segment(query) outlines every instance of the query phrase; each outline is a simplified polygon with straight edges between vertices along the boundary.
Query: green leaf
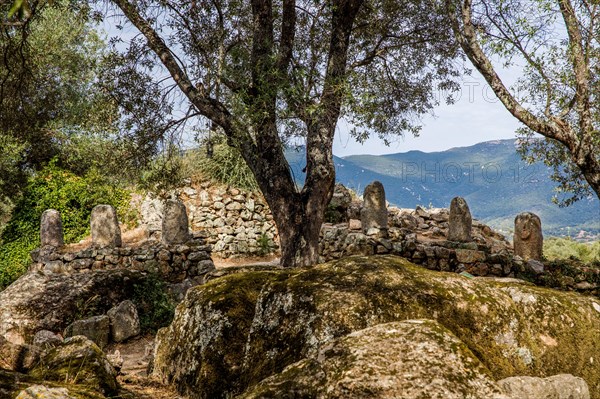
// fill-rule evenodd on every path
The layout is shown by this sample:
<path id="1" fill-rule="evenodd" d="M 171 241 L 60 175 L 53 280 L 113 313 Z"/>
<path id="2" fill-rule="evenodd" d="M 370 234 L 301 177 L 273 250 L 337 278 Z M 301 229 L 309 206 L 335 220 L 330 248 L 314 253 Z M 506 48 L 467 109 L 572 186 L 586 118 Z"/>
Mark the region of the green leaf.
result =
<path id="1" fill-rule="evenodd" d="M 10 18 L 18 11 L 23 7 L 23 4 L 25 0 L 15 0 L 14 4 L 8 12 L 8 18 Z"/>

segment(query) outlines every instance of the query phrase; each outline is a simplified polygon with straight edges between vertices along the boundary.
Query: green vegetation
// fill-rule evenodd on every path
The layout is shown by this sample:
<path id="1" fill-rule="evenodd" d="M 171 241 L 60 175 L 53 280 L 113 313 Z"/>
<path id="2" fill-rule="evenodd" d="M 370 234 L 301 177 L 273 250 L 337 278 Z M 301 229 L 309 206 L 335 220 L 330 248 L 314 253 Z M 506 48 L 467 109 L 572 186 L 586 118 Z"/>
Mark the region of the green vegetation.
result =
<path id="1" fill-rule="evenodd" d="M 577 242 L 569 238 L 564 238 L 552 237 L 545 240 L 543 251 L 545 258 L 552 261 L 557 260 L 565 260 L 569 259 L 574 260 L 578 260 L 587 264 L 596 263 L 600 263 L 600 241 L 585 243 Z"/>
<path id="2" fill-rule="evenodd" d="M 174 316 L 175 304 L 168 293 L 165 282 L 158 275 L 151 275 L 141 283 L 134 286 L 134 291 L 132 299 L 138 310 L 142 332 L 155 332 L 160 328 L 164 327 L 170 324 Z"/>
<path id="3" fill-rule="evenodd" d="M 106 141 L 118 118 L 117 109 L 111 96 L 97 85 L 99 71 L 106 53 L 105 44 L 96 31 L 88 25 L 90 14 L 84 5 L 77 6 L 65 0 L 56 0 L 51 5 L 35 6 L 30 20 L 23 24 L 5 24 L 0 32 L 0 50 L 3 56 L 0 62 L 0 78 L 2 89 L 0 93 L 0 167 L 0 221 L 9 212 L 33 173 L 42 169 L 54 158 L 58 158 L 59 165 L 80 175 L 93 162 L 98 163 L 119 157 L 102 157 L 95 151 L 89 151 L 93 146 L 72 146 L 82 135 L 101 136 Z M 2 3 L 0 9 L 4 16 L 10 4 Z"/>
<path id="4" fill-rule="evenodd" d="M 85 175 L 81 177 L 57 167 L 54 161 L 48 166 L 34 175 L 23 190 L 23 194 L 16 203 L 12 216 L 2 233 L 2 246 L 0 250 L 0 288 L 5 287 L 25 272 L 30 259 L 29 252 L 39 246 L 39 230 L 41 214 L 47 209 L 57 209 L 61 214 L 66 243 L 78 242 L 89 233 L 91 211 L 96 204 L 109 204 L 115 207 L 122 222 L 130 222 L 133 216 L 129 208 L 129 195 L 127 191 L 111 185 L 94 169 L 89 170 Z"/>
<path id="5" fill-rule="evenodd" d="M 212 148 L 212 155 L 209 157 L 200 150 L 196 150 L 195 157 L 197 161 L 197 167 L 196 172 L 199 172 L 206 177 L 216 182 L 233 186 L 239 188 L 254 191 L 258 191 L 258 185 L 254 176 L 242 157 L 240 152 L 236 148 L 230 147 L 226 144 L 224 139 L 213 139 Z"/>

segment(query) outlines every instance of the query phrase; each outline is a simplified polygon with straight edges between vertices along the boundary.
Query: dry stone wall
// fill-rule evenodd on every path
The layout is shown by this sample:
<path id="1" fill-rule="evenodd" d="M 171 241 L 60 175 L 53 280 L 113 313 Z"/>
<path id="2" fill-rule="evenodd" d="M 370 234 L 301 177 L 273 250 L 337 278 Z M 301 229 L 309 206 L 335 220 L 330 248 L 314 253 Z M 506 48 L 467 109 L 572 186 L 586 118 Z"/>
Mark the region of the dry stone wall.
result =
<path id="1" fill-rule="evenodd" d="M 511 274 L 513 265 L 513 257 L 510 243 L 489 227 L 475 220 L 472 224 L 472 242 L 455 242 L 446 239 L 449 227 L 449 211 L 445 209 L 425 209 L 418 207 L 414 210 L 388 207 L 388 238 L 364 234 L 360 220 L 351 219 L 349 223 L 333 225 L 327 224 L 322 228 L 320 248 L 322 262 L 353 255 L 394 254 L 405 257 L 432 270 L 461 272 L 465 271 L 474 275 L 487 275 L 506 276 Z"/>
<path id="2" fill-rule="evenodd" d="M 201 280 L 206 273 L 212 271 L 215 267 L 210 255 L 210 246 L 205 244 L 202 237 L 197 236 L 184 244 L 172 246 L 167 246 L 158 241 L 150 240 L 134 247 L 116 247 L 96 248 L 92 247 L 73 252 L 65 248 L 44 247 L 31 253 L 33 262 L 28 270 L 45 273 L 84 273 L 93 270 L 104 270 L 127 269 L 155 273 L 165 280 L 172 283 L 179 283 L 187 279 Z"/>
<path id="3" fill-rule="evenodd" d="M 182 200 L 186 207 L 191 230 L 203 234 L 207 244 L 211 245 L 213 256 L 226 257 L 265 255 L 276 251 L 278 247 L 278 236 L 273 217 L 263 197 L 259 194 L 230 187 L 216 186 L 206 181 L 177 190 L 174 194 Z M 160 236 L 164 205 L 162 200 L 148 195 L 141 206 L 142 220 L 149 230 L 152 238 Z"/>

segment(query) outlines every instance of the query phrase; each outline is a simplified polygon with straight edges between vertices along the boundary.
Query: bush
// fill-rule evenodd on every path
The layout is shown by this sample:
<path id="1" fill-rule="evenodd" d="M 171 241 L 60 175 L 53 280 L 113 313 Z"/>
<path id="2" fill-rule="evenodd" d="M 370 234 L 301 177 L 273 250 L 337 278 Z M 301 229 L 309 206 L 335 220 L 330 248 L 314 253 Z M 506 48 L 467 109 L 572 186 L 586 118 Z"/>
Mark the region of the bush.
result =
<path id="1" fill-rule="evenodd" d="M 237 149 L 227 145 L 222 138 L 213 138 L 212 149 L 212 157 L 201 154 L 199 149 L 191 159 L 197 162 L 197 166 L 200 173 L 204 176 L 216 182 L 251 191 L 258 191 L 258 185 L 253 174 Z"/>
<path id="2" fill-rule="evenodd" d="M 98 204 L 108 204 L 117 208 L 121 222 L 129 222 L 132 218 L 129 208 L 129 195 L 127 191 L 108 184 L 96 170 L 90 170 L 82 178 L 57 167 L 55 162 L 51 162 L 48 166 L 30 178 L 20 198 L 16 201 L 12 216 L 2 233 L 2 246 L 0 250 L 0 289 L 4 288 L 25 272 L 30 260 L 29 252 L 40 245 L 39 231 L 41 214 L 47 209 L 57 209 L 61 214 L 66 243 L 76 242 L 89 234 L 91 209 Z"/>
<path id="3" fill-rule="evenodd" d="M 160 328 L 164 327 L 170 324 L 174 316 L 175 304 L 168 293 L 166 283 L 155 275 L 150 275 L 144 282 L 135 286 L 132 300 L 135 304 L 138 310 L 142 332 L 155 332 Z"/>
<path id="4" fill-rule="evenodd" d="M 545 240 L 543 250 L 545 258 L 549 260 L 574 259 L 590 264 L 600 262 L 600 240 L 592 243 L 585 243 L 577 242 L 569 238 L 564 238 L 552 237 Z"/>

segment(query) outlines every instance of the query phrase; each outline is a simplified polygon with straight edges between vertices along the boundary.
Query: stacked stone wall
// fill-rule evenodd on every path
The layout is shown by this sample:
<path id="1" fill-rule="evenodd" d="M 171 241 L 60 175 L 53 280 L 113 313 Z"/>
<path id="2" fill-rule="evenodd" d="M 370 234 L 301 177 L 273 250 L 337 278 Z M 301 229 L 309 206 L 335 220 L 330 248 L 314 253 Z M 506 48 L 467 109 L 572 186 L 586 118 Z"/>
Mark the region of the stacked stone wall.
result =
<path id="1" fill-rule="evenodd" d="M 191 231 L 203 233 L 207 244 L 211 245 L 213 254 L 220 257 L 227 257 L 261 255 L 265 255 L 278 251 L 278 235 L 273 217 L 264 199 L 260 194 L 229 187 L 211 185 L 211 182 L 201 182 L 178 190 L 176 194 L 186 206 Z M 151 237 L 160 235 L 163 210 L 163 203 L 161 199 L 147 196 L 142 205 L 142 222 L 149 229 Z"/>

